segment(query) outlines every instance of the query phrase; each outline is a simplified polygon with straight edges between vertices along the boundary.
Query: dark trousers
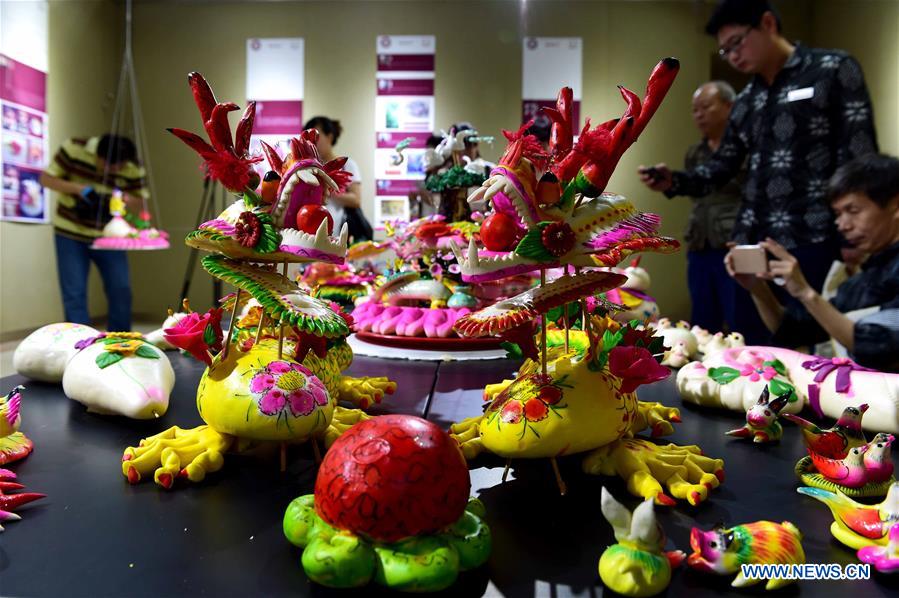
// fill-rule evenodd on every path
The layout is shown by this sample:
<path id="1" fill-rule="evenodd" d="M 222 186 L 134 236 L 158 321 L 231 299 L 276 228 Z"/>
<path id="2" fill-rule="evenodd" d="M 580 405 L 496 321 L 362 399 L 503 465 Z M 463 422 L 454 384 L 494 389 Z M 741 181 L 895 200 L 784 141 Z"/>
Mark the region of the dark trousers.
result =
<path id="1" fill-rule="evenodd" d="M 688 251 L 687 256 L 687 274 L 689 291 L 692 305 L 690 322 L 713 333 L 721 331 L 726 323 L 730 329 L 735 329 L 733 314 L 733 287 L 737 286 L 725 270 L 723 262 L 726 250 L 709 249 L 698 251 Z"/>
<path id="2" fill-rule="evenodd" d="M 798 261 L 806 280 L 816 291 L 821 292 L 831 265 L 840 255 L 840 246 L 835 240 L 792 248 L 790 252 Z M 735 297 L 735 310 L 737 321 L 737 330 L 745 336 L 747 345 L 772 345 L 772 334 L 764 325 L 750 294 L 737 284 L 737 290 Z M 778 301 L 785 307 L 792 304 L 805 312 L 805 308 L 800 301 L 794 298 L 779 285 L 768 283 Z"/>
<path id="3" fill-rule="evenodd" d="M 58 274 L 64 307 L 66 321 L 76 323 L 91 325 L 88 309 L 87 284 L 91 260 L 96 264 L 101 274 L 108 303 L 108 331 L 131 331 L 131 293 L 128 262 L 126 252 L 118 251 L 94 250 L 90 248 L 90 243 L 79 241 L 57 234 L 55 240 Z"/>

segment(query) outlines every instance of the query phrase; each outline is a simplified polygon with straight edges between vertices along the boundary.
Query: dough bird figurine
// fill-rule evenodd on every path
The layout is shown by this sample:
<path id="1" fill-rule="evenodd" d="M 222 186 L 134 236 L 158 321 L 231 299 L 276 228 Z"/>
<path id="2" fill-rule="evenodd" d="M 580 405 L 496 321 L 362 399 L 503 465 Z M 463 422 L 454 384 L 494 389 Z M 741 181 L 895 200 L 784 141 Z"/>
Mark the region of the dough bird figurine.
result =
<path id="1" fill-rule="evenodd" d="M 814 498 L 825 504 L 830 510 L 834 518 L 830 528 L 832 535 L 843 544 L 855 550 L 868 546 L 888 546 L 890 529 L 899 521 L 899 482 L 895 482 L 890 485 L 885 498 L 881 503 L 873 505 L 858 503 L 839 490 L 834 491 L 813 487 L 801 487 L 797 489 L 798 493 Z"/>
<path id="2" fill-rule="evenodd" d="M 670 372 L 659 364 L 663 352 L 662 339 L 653 340 L 651 331 L 613 321 L 603 300 L 591 316 L 586 299 L 622 285 L 627 278 L 622 274 L 601 269 L 613 266 L 635 252 L 676 250 L 678 242 L 658 235 L 659 216 L 639 212 L 625 198 L 604 191 L 612 171 L 626 148 L 634 143 L 663 99 L 679 68 L 676 59 L 663 59 L 651 73 L 643 100 L 627 89 L 619 88 L 628 105 L 623 116 L 594 127 L 586 124 L 577 143 L 572 143 L 572 118 L 567 87 L 560 92 L 557 108 L 548 112 L 554 121 L 548 155 L 526 129 L 505 133 L 509 143 L 495 170 L 468 201 L 486 201 L 493 207 L 480 229 L 491 228 L 492 219 L 501 219 L 512 225 L 502 227 L 508 234 L 482 236 L 483 250 L 471 239 L 466 250 L 453 246 L 464 280 L 478 282 L 526 272 L 540 271 L 541 285 L 460 318 L 454 328 L 464 337 L 498 336 L 527 358 L 514 379 L 487 386 L 484 395 L 488 403 L 484 414 L 452 425 L 451 430 L 469 459 L 486 450 L 508 461 L 518 458 L 548 458 L 561 493 L 568 491 L 555 459 L 567 454 L 588 453 L 583 466 L 588 473 L 624 476 L 632 493 L 668 506 L 675 501 L 664 490 L 695 505 L 723 480 L 723 461 L 703 456 L 698 447 L 662 446 L 635 434 L 650 428 L 654 435 L 672 432 L 671 421 L 679 421 L 679 411 L 656 404 L 639 403 L 634 392 L 638 386 L 665 378 Z M 547 312 L 564 306 L 565 322 L 552 343 Z M 580 331 L 569 326 L 568 305 L 580 305 Z M 545 270 L 560 267 L 564 273 L 547 284 Z M 541 326 L 535 341 L 535 323 Z"/>
<path id="3" fill-rule="evenodd" d="M 238 288 L 236 294 L 204 314 L 191 312 L 163 332 L 167 341 L 207 364 L 197 391 L 197 408 L 206 424 L 191 430 L 172 428 L 125 449 L 120 470 L 131 484 L 151 475 L 157 484 L 170 489 L 178 478 L 198 482 L 222 467 L 224 453 L 262 443 L 275 443 L 281 446 L 281 469 L 286 469 L 286 445 L 310 441 L 317 452 L 319 439 L 329 445 L 344 429 L 366 417 L 362 411 L 338 406 L 339 399 L 364 407 L 395 391 L 396 384 L 384 378 L 354 379 L 341 374 L 352 362 L 352 352 L 345 340 L 350 331 L 349 317 L 332 309 L 332 305 L 305 293 L 286 276 L 287 264 L 308 262 L 343 263 L 347 249 L 347 227 L 334 237 L 323 202 L 328 192 L 344 188 L 350 177 L 342 168 L 345 157 L 323 163 L 316 148 L 317 130 L 311 129 L 290 140 L 290 154 L 284 157 L 266 143 L 262 146 L 271 169 L 263 178 L 258 194 L 255 190 L 261 179 L 252 167 L 264 158 L 248 155 L 256 106 L 251 101 L 238 124 L 233 141 L 227 115 L 237 104 L 217 102 L 207 82 L 196 72 L 188 79 L 210 142 L 181 129 L 169 130 L 203 157 L 207 174 L 240 198 L 212 220 L 203 223 L 186 237 L 187 245 L 212 253 L 200 261 L 209 274 Z M 239 309 L 252 297 L 259 304 L 255 325 L 236 331 Z M 225 336 L 220 324 L 224 309 L 231 310 L 231 323 Z"/>

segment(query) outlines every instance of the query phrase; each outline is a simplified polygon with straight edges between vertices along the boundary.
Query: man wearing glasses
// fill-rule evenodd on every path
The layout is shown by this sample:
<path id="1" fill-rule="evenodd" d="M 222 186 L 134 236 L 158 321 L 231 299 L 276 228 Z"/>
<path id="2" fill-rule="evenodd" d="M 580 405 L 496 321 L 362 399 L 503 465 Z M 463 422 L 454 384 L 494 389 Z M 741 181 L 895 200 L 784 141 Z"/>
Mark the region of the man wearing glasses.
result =
<path id="1" fill-rule="evenodd" d="M 641 180 L 650 188 L 671 197 L 679 195 L 702 197 L 736 177 L 745 158 L 748 170 L 741 203 L 731 240 L 738 244 L 750 244 L 771 237 L 796 256 L 811 286 L 820 291 L 832 261 L 838 256 L 839 239 L 826 198 L 826 183 L 837 168 L 855 157 L 877 151 L 872 108 L 862 71 L 856 60 L 843 51 L 809 48 L 789 42 L 781 33 L 780 20 L 766 0 L 723 0 L 718 4 L 705 29 L 718 39 L 720 56 L 740 72 L 755 75 L 748 85 L 738 94 L 720 147 L 706 162 L 690 170 L 673 172 L 663 164 L 639 169 Z"/>

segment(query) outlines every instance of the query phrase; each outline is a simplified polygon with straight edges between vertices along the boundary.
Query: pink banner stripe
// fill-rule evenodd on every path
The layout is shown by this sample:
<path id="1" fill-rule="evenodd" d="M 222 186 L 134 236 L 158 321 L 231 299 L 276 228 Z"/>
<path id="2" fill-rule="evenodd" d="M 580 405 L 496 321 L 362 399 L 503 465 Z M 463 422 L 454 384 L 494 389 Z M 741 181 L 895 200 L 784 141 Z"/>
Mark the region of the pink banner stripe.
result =
<path id="1" fill-rule="evenodd" d="M 380 179 L 376 181 L 376 196 L 405 196 L 412 192 L 420 191 L 423 182 L 419 180 L 392 180 Z"/>
<path id="2" fill-rule="evenodd" d="M 254 135 L 297 135 L 301 132 L 303 124 L 302 117 L 302 100 L 280 101 L 265 100 L 257 102 L 256 113 L 253 130 Z"/>
<path id="3" fill-rule="evenodd" d="M 377 140 L 377 147 L 393 149 L 399 143 L 405 139 L 412 138 L 408 148 L 425 148 L 427 140 L 432 134 L 425 132 L 393 133 L 387 132 L 380 132 L 376 134 Z"/>
<path id="4" fill-rule="evenodd" d="M 434 71 L 435 58 L 433 54 L 384 54 L 378 53 L 378 71 Z"/>
<path id="5" fill-rule="evenodd" d="M 377 79 L 377 95 L 381 96 L 402 95 L 400 96 L 415 95 L 434 95 L 434 79 Z"/>
<path id="6" fill-rule="evenodd" d="M 47 74 L 44 72 L 17 61 L 5 55 L 0 55 L 0 99 L 17 103 L 42 112 L 46 112 L 46 84 Z"/>

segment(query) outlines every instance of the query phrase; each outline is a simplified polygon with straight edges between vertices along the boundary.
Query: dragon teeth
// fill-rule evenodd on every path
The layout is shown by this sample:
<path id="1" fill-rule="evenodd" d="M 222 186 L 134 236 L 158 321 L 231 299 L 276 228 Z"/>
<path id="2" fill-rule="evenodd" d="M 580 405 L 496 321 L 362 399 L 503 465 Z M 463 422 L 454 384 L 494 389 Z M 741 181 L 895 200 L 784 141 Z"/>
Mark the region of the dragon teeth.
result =
<path id="1" fill-rule="evenodd" d="M 479 260 L 478 251 L 475 242 L 473 238 L 471 238 L 469 243 L 468 252 L 468 265 L 471 269 L 479 266 Z"/>
<path id="2" fill-rule="evenodd" d="M 344 222 L 341 229 L 340 236 L 339 245 L 344 248 L 346 247 L 348 239 L 348 223 Z"/>

